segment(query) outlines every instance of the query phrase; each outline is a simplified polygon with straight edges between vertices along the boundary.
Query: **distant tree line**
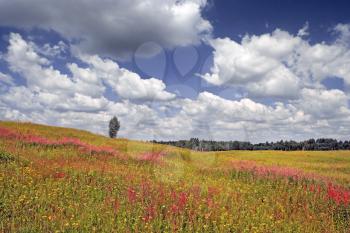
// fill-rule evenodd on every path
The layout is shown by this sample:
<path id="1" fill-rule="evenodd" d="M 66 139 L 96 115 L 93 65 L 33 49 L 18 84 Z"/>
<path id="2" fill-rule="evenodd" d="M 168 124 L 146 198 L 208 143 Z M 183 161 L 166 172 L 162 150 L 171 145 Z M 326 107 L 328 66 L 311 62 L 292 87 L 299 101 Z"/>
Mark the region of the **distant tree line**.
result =
<path id="1" fill-rule="evenodd" d="M 223 141 L 201 140 L 197 138 L 192 138 L 189 140 L 167 141 L 154 141 L 152 142 L 169 145 L 201 151 L 216 151 L 239 150 L 275 150 L 288 151 L 305 150 L 309 151 L 324 150 L 350 150 L 350 141 L 339 141 L 335 139 L 327 138 L 311 139 L 299 142 L 293 141 L 285 141 L 269 142 L 253 144 L 249 142 L 235 141 Z"/>

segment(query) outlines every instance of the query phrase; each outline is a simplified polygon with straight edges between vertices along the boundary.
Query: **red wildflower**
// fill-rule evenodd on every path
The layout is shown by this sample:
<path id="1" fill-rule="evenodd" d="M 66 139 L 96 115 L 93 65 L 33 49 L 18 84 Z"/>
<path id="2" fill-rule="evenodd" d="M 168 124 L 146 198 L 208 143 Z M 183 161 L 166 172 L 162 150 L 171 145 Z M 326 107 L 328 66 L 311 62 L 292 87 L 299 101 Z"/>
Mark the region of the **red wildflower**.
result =
<path id="1" fill-rule="evenodd" d="M 350 191 L 343 188 L 339 186 L 334 185 L 331 183 L 329 183 L 328 186 L 327 191 L 328 197 L 331 201 L 332 200 L 338 205 L 342 204 L 346 206 L 350 204 L 349 202 L 350 200 Z"/>
<path id="2" fill-rule="evenodd" d="M 323 181 L 327 179 L 316 174 L 309 173 L 305 173 L 305 172 L 299 169 L 287 167 L 275 166 L 268 166 L 260 165 L 252 161 L 240 161 L 238 162 L 232 162 L 231 166 L 236 170 L 239 171 L 245 171 L 252 172 L 254 175 L 262 177 L 281 177 L 290 178 L 294 180 L 306 179 L 311 180 L 321 180 Z"/>
<path id="3" fill-rule="evenodd" d="M 138 159 L 141 161 L 155 162 L 159 162 L 161 158 L 162 158 L 164 154 L 161 152 L 146 152 L 148 153 L 141 154 Z"/>
<path id="4" fill-rule="evenodd" d="M 219 190 L 215 187 L 208 187 L 208 194 L 211 198 L 212 197 L 219 193 Z"/>
<path id="5" fill-rule="evenodd" d="M 214 200 L 212 198 L 208 197 L 206 201 L 206 203 L 208 207 L 208 208 L 212 208 L 214 205 Z"/>
<path id="6" fill-rule="evenodd" d="M 120 205 L 119 201 L 116 199 L 115 198 L 113 205 L 113 207 L 116 213 L 119 211 Z"/>
<path id="7" fill-rule="evenodd" d="M 315 186 L 312 184 L 311 184 L 309 189 L 311 193 L 312 192 L 315 192 Z"/>
<path id="8" fill-rule="evenodd" d="M 152 204 L 150 207 L 149 205 L 146 209 L 145 214 L 143 218 L 144 221 L 147 222 L 151 221 L 156 215 L 156 210 L 154 206 Z"/>
<path id="9" fill-rule="evenodd" d="M 186 204 L 187 204 L 188 198 L 187 194 L 183 192 L 181 192 L 179 196 L 178 203 L 179 209 L 181 209 L 181 210 L 185 208 Z"/>
<path id="10" fill-rule="evenodd" d="M 9 139 L 16 138 L 17 136 L 17 134 L 10 130 L 5 128 L 0 128 L 0 137 Z"/>
<path id="11" fill-rule="evenodd" d="M 136 192 L 133 188 L 129 187 L 127 191 L 127 193 L 128 199 L 130 203 L 134 203 L 136 200 Z"/>
<path id="12" fill-rule="evenodd" d="M 85 143 L 76 138 L 69 138 L 65 137 L 59 140 L 53 140 L 45 138 L 40 136 L 29 134 L 21 134 L 5 128 L 0 128 L 0 137 L 10 139 L 15 139 L 19 140 L 24 143 L 36 145 L 51 146 L 64 146 L 66 145 L 77 146 L 82 152 L 92 154 L 104 154 L 117 155 L 117 153 L 113 148 L 105 146 L 96 146 Z"/>
<path id="13" fill-rule="evenodd" d="M 52 176 L 57 179 L 61 179 L 65 177 L 65 173 L 61 172 L 57 172 Z"/>
<path id="14" fill-rule="evenodd" d="M 171 206 L 171 211 L 173 214 L 177 214 L 179 210 L 178 206 L 174 204 Z"/>

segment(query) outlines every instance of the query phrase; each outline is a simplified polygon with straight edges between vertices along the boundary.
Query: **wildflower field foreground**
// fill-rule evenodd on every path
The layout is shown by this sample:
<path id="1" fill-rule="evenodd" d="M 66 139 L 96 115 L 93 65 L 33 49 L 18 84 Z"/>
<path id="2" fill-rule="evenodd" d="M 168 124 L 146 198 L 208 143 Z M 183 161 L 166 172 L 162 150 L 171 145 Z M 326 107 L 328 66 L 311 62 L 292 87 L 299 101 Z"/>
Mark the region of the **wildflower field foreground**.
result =
<path id="1" fill-rule="evenodd" d="M 198 152 L 167 146 L 121 139 L 111 139 L 83 131 L 24 123 L 0 122 L 0 232 L 265 232 L 350 232 L 350 151 L 299 152 L 259 151 Z"/>

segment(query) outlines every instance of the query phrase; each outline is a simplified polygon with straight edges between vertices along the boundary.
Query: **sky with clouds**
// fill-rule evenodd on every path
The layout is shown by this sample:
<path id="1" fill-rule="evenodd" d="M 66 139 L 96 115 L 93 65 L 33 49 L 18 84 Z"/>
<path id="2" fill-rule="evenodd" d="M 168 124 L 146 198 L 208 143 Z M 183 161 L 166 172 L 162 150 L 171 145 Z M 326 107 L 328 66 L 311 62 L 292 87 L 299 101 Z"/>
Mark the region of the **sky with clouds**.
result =
<path id="1" fill-rule="evenodd" d="M 152 140 L 187 139 L 191 137 L 219 140 L 246 140 L 254 142 L 277 140 L 302 140 L 314 137 L 330 137 L 349 140 L 350 127 L 350 2 L 338 0 L 333 1 L 269 0 L 265 1 L 241 0 L 230 1 L 198 0 L 71 0 L 0 0 L 0 119 L 25 121 L 84 129 L 107 135 L 108 120 L 115 114 L 121 121 L 120 136 L 133 139 Z"/>

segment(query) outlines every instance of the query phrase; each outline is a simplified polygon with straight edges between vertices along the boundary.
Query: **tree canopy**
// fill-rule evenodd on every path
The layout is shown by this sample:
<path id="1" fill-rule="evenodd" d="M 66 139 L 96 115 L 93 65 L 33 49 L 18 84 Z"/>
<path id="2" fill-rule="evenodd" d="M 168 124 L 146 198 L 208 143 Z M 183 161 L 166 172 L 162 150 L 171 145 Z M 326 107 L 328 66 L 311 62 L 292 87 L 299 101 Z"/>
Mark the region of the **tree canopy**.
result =
<path id="1" fill-rule="evenodd" d="M 120 128 L 120 123 L 117 117 L 115 116 L 110 120 L 109 125 L 109 134 L 110 138 L 116 138 L 118 132 Z"/>

